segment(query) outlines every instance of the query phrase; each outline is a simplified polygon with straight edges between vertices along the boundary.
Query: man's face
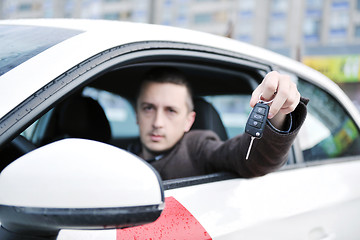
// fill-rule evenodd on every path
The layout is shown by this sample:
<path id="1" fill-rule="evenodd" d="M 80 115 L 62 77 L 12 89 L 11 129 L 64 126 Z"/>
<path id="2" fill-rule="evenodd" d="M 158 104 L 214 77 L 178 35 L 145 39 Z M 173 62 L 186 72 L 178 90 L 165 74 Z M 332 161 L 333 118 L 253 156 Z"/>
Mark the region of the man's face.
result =
<path id="1" fill-rule="evenodd" d="M 187 104 L 188 93 L 186 87 L 170 83 L 161 83 L 149 82 L 144 86 L 137 102 L 137 122 L 139 126 L 140 134 L 140 138 L 143 145 L 143 157 L 146 158 L 153 157 L 151 152 L 163 152 L 173 147 L 178 142 L 185 132 L 189 131 L 194 121 L 195 115 L 194 111 L 189 111 Z"/>

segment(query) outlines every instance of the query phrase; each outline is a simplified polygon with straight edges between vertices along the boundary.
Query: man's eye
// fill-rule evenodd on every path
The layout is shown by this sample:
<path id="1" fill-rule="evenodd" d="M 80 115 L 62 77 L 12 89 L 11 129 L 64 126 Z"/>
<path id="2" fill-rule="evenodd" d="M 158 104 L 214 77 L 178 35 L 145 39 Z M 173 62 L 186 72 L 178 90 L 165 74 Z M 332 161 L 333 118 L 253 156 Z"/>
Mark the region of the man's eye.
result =
<path id="1" fill-rule="evenodd" d="M 171 108 L 169 108 L 168 111 L 170 113 L 177 113 L 177 111 Z"/>
<path id="2" fill-rule="evenodd" d="M 144 106 L 143 109 L 145 111 L 150 111 L 154 109 L 153 106 Z"/>

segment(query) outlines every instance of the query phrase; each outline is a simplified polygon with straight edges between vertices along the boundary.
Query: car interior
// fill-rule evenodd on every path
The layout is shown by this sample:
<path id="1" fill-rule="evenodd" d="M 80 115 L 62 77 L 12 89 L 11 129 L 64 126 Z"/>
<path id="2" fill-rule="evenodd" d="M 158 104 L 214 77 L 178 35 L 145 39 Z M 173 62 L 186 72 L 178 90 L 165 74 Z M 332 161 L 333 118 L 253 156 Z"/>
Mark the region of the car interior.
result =
<path id="1" fill-rule="evenodd" d="M 239 65 L 233 65 L 222 66 L 218 64 L 187 62 L 189 61 L 169 62 L 158 61 L 154 62 L 141 63 L 115 69 L 98 76 L 86 85 L 71 94 L 47 112 L 5 147 L 0 149 L 1 165 L 1 170 L 7 165 L 18 157 L 34 149 L 60 139 L 72 137 L 90 139 L 111 144 L 120 148 L 125 148 L 139 136 L 114 136 L 106 112 L 99 102 L 92 97 L 83 94 L 85 87 L 107 92 L 125 99 L 134 110 L 136 92 L 142 77 L 149 69 L 159 66 L 171 66 L 180 69 L 190 82 L 194 93 L 194 105 L 197 116 L 192 129 L 207 129 L 215 131 L 223 141 L 229 137 L 218 110 L 203 96 L 249 95 L 262 79 L 264 75 L 264 71 L 246 66 L 239 70 Z M 223 179 L 230 176 L 214 174 L 213 178 Z M 27 130 L 31 134 L 24 134 Z M 193 179 L 196 183 L 199 178 Z M 179 181 L 174 185 L 178 186 Z"/>

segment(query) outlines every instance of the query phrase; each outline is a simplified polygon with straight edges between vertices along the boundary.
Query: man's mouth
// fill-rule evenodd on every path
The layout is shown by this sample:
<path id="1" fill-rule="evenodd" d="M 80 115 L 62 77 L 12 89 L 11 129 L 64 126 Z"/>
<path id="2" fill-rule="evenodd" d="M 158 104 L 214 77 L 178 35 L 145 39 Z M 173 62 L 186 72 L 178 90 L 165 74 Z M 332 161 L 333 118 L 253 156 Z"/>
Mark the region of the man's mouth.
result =
<path id="1" fill-rule="evenodd" d="M 152 141 L 156 142 L 160 141 L 165 137 L 163 135 L 157 134 L 150 134 L 150 137 Z"/>

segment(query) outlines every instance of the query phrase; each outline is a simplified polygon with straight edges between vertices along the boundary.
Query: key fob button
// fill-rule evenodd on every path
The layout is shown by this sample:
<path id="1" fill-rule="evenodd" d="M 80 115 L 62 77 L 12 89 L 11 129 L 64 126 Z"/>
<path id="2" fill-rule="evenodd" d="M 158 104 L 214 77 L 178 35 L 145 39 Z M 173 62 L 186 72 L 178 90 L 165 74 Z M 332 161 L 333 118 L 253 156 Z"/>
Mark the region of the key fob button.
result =
<path id="1" fill-rule="evenodd" d="M 260 114 L 265 115 L 266 111 L 266 109 L 262 107 L 256 107 L 255 112 L 259 113 Z"/>
<path id="2" fill-rule="evenodd" d="M 245 132 L 255 138 L 261 138 L 266 124 L 266 120 L 268 115 L 269 110 L 269 106 L 260 102 L 254 106 L 254 107 L 251 113 L 250 114 L 245 127 Z"/>
<path id="3" fill-rule="evenodd" d="M 252 119 L 260 121 L 263 121 L 264 116 L 256 113 L 255 112 L 252 116 Z"/>
<path id="4" fill-rule="evenodd" d="M 249 124 L 249 125 L 254 127 L 259 128 L 261 127 L 261 122 L 254 120 L 250 119 Z"/>

